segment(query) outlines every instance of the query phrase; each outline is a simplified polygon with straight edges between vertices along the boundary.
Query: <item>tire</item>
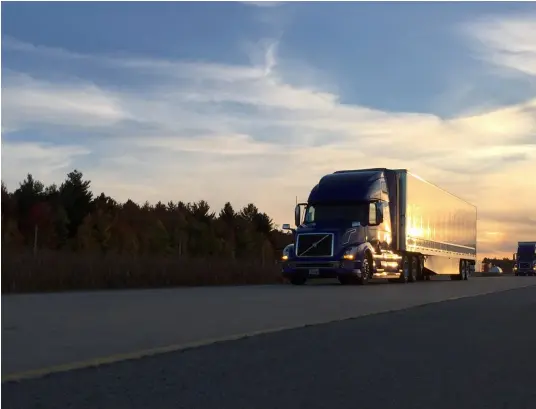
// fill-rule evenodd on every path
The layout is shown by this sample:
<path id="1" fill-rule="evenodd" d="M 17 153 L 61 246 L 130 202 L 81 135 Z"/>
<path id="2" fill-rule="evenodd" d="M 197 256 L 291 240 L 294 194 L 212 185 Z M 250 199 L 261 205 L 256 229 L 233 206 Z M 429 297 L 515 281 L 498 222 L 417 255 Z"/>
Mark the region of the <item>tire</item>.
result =
<path id="1" fill-rule="evenodd" d="M 408 282 L 408 278 L 410 274 L 411 265 L 411 261 L 409 256 L 407 255 L 403 255 L 402 262 L 402 273 L 397 281 L 399 283 L 405 284 Z"/>
<path id="2" fill-rule="evenodd" d="M 429 280 L 429 276 L 426 275 L 424 271 L 423 261 L 420 256 L 417 256 L 417 281 L 424 281 Z"/>
<path id="3" fill-rule="evenodd" d="M 462 281 L 466 279 L 466 262 L 465 260 L 461 260 L 460 263 L 460 271 L 458 280 Z"/>
<path id="4" fill-rule="evenodd" d="M 371 275 L 372 267 L 371 257 L 367 254 L 366 254 L 363 260 L 361 267 L 361 277 L 356 277 L 356 283 L 359 285 L 366 285 L 368 282 Z"/>
<path id="5" fill-rule="evenodd" d="M 459 266 L 459 270 L 458 274 L 456 274 L 450 275 L 451 280 L 459 281 L 464 280 L 465 280 L 464 276 L 466 275 L 466 264 L 465 260 L 460 260 Z"/>
<path id="6" fill-rule="evenodd" d="M 307 280 L 307 278 L 303 276 L 297 276 L 290 278 L 291 285 L 304 285 Z"/>
<path id="7" fill-rule="evenodd" d="M 463 278 L 465 281 L 469 280 L 470 265 L 470 263 L 469 261 L 465 261 L 464 265 L 465 267 L 465 272 Z"/>
<path id="8" fill-rule="evenodd" d="M 410 267 L 408 277 L 408 282 L 412 283 L 417 281 L 418 280 L 418 276 L 419 266 L 420 260 L 418 256 L 411 256 L 410 259 Z"/>

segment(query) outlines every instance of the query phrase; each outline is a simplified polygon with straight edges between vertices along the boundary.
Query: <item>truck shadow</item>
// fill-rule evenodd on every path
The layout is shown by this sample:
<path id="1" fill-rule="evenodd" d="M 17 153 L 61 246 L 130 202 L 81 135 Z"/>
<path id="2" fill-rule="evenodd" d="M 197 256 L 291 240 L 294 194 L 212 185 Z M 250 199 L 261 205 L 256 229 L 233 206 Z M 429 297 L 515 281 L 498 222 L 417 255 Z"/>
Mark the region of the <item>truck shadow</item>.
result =
<path id="1" fill-rule="evenodd" d="M 318 279 L 312 278 L 307 281 L 306 285 L 311 286 L 326 286 L 328 287 L 333 286 L 337 286 L 346 287 L 347 285 L 342 286 L 337 279 Z M 455 280 L 451 280 L 449 276 L 435 276 L 431 278 L 431 280 L 422 282 L 410 283 L 404 284 L 407 285 L 434 285 L 434 283 L 457 282 L 459 281 Z M 391 283 L 384 279 L 373 279 L 365 286 L 392 285 L 404 285 L 400 283 Z M 482 276 L 470 276 L 469 281 L 473 280 L 477 280 L 484 277 Z M 362 286 L 356 285 L 348 285 L 352 287 L 360 287 Z M 506 275 L 495 275 L 499 277 Z"/>

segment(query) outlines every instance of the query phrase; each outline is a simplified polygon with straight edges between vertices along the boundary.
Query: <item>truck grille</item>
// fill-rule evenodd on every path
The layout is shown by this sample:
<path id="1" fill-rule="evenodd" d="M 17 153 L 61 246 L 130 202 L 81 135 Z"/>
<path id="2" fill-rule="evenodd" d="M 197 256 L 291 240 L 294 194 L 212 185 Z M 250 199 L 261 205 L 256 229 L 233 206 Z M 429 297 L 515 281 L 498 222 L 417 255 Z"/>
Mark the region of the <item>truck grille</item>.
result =
<path id="1" fill-rule="evenodd" d="M 521 269 L 530 269 L 531 266 L 530 263 L 529 263 L 521 262 L 523 263 L 519 263 L 520 270 Z"/>
<path id="2" fill-rule="evenodd" d="M 333 254 L 333 233 L 315 233 L 313 234 L 299 234 L 297 238 L 297 257 L 331 257 Z"/>

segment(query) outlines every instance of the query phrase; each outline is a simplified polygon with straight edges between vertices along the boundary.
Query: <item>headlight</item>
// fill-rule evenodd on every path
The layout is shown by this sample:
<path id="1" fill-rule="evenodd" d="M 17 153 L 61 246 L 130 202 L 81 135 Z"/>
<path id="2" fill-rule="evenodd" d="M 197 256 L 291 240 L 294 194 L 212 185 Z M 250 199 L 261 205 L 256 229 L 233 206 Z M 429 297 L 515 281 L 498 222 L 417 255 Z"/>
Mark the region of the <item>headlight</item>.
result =
<path id="1" fill-rule="evenodd" d="M 354 260 L 356 256 L 357 248 L 358 247 L 350 247 L 346 249 L 343 255 L 343 259 L 348 260 Z"/>
<path id="2" fill-rule="evenodd" d="M 288 260 L 290 256 L 291 250 L 293 246 L 291 243 L 290 245 L 288 245 L 283 249 L 283 253 L 281 259 L 284 261 Z"/>

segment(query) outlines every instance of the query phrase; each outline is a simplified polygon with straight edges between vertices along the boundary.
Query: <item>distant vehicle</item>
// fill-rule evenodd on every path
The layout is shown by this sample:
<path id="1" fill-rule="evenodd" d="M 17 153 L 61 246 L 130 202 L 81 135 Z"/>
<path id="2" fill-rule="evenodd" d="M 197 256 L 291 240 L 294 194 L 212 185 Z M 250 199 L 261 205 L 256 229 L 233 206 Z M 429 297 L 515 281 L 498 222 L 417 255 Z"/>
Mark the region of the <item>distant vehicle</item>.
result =
<path id="1" fill-rule="evenodd" d="M 536 275 L 536 241 L 531 242 L 518 242 L 518 246 L 517 253 L 514 253 L 513 257 L 515 261 L 514 268 L 514 274 L 517 276 L 532 276 Z"/>
<path id="2" fill-rule="evenodd" d="M 493 266 L 489 269 L 488 273 L 501 274 L 503 273 L 503 271 L 501 267 L 497 266 Z"/>
<path id="3" fill-rule="evenodd" d="M 322 177 L 318 184 L 312 188 L 307 203 L 297 203 L 295 210 L 295 230 L 285 223 L 283 229 L 294 231 L 294 243 L 285 247 L 282 257 L 282 275 L 296 285 L 304 284 L 308 278 L 338 278 L 341 284 L 365 284 L 372 278 L 386 278 L 390 281 L 403 283 L 427 280 L 432 275 L 448 275 L 455 280 L 468 280 L 476 260 L 476 207 L 405 170 L 370 169 L 338 171 Z M 302 208 L 304 208 L 304 217 L 302 222 Z"/>

